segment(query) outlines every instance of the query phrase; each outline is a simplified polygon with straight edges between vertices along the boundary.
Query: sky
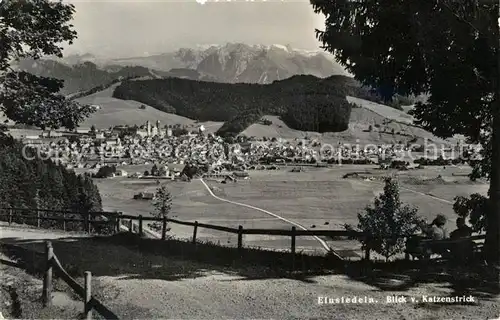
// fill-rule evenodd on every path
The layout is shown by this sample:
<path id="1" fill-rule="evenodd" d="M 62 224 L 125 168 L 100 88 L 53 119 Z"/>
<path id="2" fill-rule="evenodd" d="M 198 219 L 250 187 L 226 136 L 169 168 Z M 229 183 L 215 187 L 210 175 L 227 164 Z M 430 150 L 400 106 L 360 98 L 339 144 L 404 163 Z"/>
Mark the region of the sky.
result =
<path id="1" fill-rule="evenodd" d="M 311 4 L 305 0 L 256 0 L 249 2 L 242 0 L 218 0 L 209 0 L 203 5 L 193 0 L 122 1 L 84 0 L 72 0 L 75 10 L 73 25 L 78 34 L 78 39 L 70 46 L 66 47 L 64 54 L 89 53 L 104 57 L 127 57 L 147 55 L 172 51 L 182 47 L 191 47 L 208 44 L 223 44 L 229 42 L 239 42 L 249 44 L 277 44 L 290 45 L 297 49 L 319 50 L 320 44 L 315 37 L 315 28 L 324 29 L 324 17 L 314 13 Z"/>

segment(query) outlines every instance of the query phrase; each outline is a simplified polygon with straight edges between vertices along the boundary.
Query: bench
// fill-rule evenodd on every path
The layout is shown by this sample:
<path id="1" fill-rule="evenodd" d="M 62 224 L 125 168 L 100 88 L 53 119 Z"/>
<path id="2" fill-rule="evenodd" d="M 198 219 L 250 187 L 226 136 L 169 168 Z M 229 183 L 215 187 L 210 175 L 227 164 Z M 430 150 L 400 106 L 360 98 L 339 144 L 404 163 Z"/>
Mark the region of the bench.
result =
<path id="1" fill-rule="evenodd" d="M 485 235 L 477 235 L 464 238 L 436 240 L 428 239 L 417 236 L 407 238 L 405 256 L 407 260 L 412 260 L 416 258 L 420 260 L 428 260 L 433 258 L 436 256 L 449 260 L 471 260 L 481 255 L 483 246 L 484 246 Z"/>

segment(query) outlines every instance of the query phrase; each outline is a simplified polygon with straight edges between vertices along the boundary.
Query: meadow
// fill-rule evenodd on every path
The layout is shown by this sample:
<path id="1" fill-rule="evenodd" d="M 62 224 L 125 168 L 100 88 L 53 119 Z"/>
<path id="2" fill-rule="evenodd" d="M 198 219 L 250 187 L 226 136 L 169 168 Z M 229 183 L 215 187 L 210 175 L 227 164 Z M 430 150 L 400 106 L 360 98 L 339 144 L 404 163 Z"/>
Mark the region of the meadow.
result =
<path id="1" fill-rule="evenodd" d="M 452 203 L 455 196 L 465 196 L 475 192 L 486 194 L 488 187 L 484 182 L 471 183 L 466 176 L 471 168 L 458 166 L 438 167 L 427 167 L 419 170 L 399 171 L 378 170 L 373 166 L 342 165 L 330 168 L 305 167 L 303 172 L 291 172 L 292 167 L 285 167 L 276 171 L 250 171 L 250 179 L 223 184 L 215 180 L 206 180 L 207 184 L 215 195 L 221 198 L 260 208 L 301 225 L 308 229 L 342 229 L 345 223 L 357 225 L 357 213 L 363 211 L 383 189 L 383 181 L 376 179 L 371 181 L 363 176 L 382 177 L 388 175 L 396 175 L 401 187 L 400 194 L 403 202 L 418 207 L 420 215 L 431 221 L 438 212 L 448 217 L 448 228 L 453 230 L 456 216 L 452 208 Z M 292 224 L 255 209 L 224 202 L 212 197 L 201 181 L 184 182 L 163 180 L 173 197 L 171 217 L 181 220 L 194 221 L 231 227 L 282 229 L 290 229 Z M 126 214 L 149 215 L 152 209 L 150 201 L 132 199 L 135 193 L 154 191 L 158 186 L 155 181 L 124 178 L 112 178 L 110 179 L 96 179 L 102 195 L 104 209 L 121 211 Z M 290 238 L 277 236 L 244 235 L 244 246 L 289 249 Z M 214 230 L 198 229 L 198 239 L 233 246 L 237 243 L 236 236 Z M 361 254 L 359 242 L 353 241 L 323 239 L 334 249 Z M 319 242 L 313 238 L 299 237 L 297 241 L 297 250 L 323 252 Z M 179 238 L 188 238 L 192 236 L 192 228 L 172 224 L 170 234 Z M 358 172 L 360 177 L 343 179 L 344 174 Z M 442 178 L 436 179 L 439 174 Z"/>

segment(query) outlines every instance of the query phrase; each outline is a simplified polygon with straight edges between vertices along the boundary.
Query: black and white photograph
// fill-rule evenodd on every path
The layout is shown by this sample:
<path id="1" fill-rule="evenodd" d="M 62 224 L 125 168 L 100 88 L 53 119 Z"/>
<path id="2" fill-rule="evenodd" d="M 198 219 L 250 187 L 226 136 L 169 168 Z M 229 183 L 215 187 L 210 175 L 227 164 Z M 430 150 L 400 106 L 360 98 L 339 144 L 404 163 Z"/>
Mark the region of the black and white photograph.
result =
<path id="1" fill-rule="evenodd" d="M 141 320 L 150 319 L 419 320 L 500 319 L 500 0 L 0 0 L 0 319 L 88 319 Z"/>

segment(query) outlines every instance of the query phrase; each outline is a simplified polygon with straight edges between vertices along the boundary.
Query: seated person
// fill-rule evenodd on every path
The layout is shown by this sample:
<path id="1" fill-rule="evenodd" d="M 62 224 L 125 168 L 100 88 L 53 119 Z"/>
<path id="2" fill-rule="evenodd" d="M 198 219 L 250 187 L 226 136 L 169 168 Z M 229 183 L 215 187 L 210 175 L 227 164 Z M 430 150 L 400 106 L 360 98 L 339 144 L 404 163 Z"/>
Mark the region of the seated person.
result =
<path id="1" fill-rule="evenodd" d="M 472 234 L 472 228 L 466 225 L 465 220 L 464 218 L 460 217 L 456 219 L 456 223 L 457 229 L 450 233 L 450 239 L 454 239 L 470 237 Z"/>
<path id="2" fill-rule="evenodd" d="M 436 216 L 436 217 L 429 226 L 423 227 L 422 229 L 424 233 L 428 239 L 437 240 L 442 240 L 446 239 L 448 235 L 447 231 L 444 227 L 447 221 L 446 217 L 440 214 Z M 437 254 L 443 255 L 448 253 L 447 249 L 438 244 L 433 244 L 426 253 L 429 257 L 432 253 Z"/>
<path id="3" fill-rule="evenodd" d="M 463 239 L 465 240 L 452 244 L 452 249 L 453 257 L 459 260 L 465 260 L 472 256 L 474 244 L 472 240 L 468 240 L 465 238 L 472 236 L 472 228 L 466 225 L 464 218 L 459 217 L 456 221 L 457 229 L 450 234 L 450 238 L 454 240 Z"/>

